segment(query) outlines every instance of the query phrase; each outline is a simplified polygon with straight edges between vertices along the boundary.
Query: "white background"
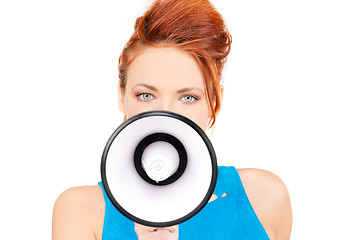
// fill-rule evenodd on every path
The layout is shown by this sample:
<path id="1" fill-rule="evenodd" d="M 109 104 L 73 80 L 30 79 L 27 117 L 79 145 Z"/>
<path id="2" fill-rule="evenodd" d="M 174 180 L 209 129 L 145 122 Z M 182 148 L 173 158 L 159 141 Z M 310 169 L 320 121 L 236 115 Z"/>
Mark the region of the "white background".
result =
<path id="1" fill-rule="evenodd" d="M 132 32 L 134 20 L 144 11 L 148 3 L 142 0 L 110 1 L 69 0 L 49 1 L 4 0 L 0 4 L 0 129 L 1 239 L 50 239 L 53 204 L 59 194 L 70 186 L 93 185 L 100 181 L 100 160 L 103 148 L 109 136 L 124 118 L 117 108 L 117 60 L 123 46 Z M 212 138 L 220 164 L 266 169 L 275 173 L 287 184 L 291 197 L 294 216 L 292 239 L 341 239 L 339 230 L 341 209 L 340 185 L 341 135 L 341 78 L 340 67 L 341 46 L 340 25 L 341 17 L 337 0 L 243 0 L 213 0 L 215 5 L 224 17 L 233 36 L 233 44 L 225 72 L 225 95 L 223 109 L 217 121 Z"/>

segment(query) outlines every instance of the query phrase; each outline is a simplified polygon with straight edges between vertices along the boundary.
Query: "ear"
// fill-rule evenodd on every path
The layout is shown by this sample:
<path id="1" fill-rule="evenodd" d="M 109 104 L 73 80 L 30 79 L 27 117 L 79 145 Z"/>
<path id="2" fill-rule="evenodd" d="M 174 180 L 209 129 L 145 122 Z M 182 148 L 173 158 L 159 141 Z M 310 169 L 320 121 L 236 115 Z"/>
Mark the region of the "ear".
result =
<path id="1" fill-rule="evenodd" d="M 118 102 L 120 111 L 125 114 L 125 109 L 124 98 L 124 94 L 120 86 L 120 84 L 118 84 Z"/>

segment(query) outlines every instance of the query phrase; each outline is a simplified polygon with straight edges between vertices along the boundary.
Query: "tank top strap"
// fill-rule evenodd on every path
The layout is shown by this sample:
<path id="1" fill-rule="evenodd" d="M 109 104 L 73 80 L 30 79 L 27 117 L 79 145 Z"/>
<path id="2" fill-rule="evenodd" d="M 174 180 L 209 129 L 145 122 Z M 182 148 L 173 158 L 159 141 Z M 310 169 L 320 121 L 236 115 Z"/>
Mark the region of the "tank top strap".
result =
<path id="1" fill-rule="evenodd" d="M 99 184 L 102 190 L 104 198 L 106 205 L 109 203 L 111 203 L 104 189 L 102 182 L 97 183 Z"/>
<path id="2" fill-rule="evenodd" d="M 217 196 L 221 196 L 224 194 L 241 195 L 245 193 L 239 174 L 235 167 L 231 166 L 219 166 L 218 169 L 218 180 L 217 182 L 215 191 L 214 191 Z"/>

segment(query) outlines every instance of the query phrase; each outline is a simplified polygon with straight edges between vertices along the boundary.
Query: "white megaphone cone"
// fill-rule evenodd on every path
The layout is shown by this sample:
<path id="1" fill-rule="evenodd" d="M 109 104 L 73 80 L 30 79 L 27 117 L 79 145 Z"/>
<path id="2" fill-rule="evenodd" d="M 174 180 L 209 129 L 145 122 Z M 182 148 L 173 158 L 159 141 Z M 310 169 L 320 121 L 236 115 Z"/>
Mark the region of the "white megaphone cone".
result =
<path id="1" fill-rule="evenodd" d="M 133 221 L 144 225 L 156 227 L 164 227 L 176 225 L 187 220 L 195 215 L 206 205 L 214 190 L 217 178 L 217 164 L 214 149 L 208 138 L 201 128 L 184 116 L 166 111 L 152 111 L 140 114 L 128 119 L 119 126 L 108 140 L 102 156 L 101 173 L 104 189 L 113 205 L 124 215 Z"/>

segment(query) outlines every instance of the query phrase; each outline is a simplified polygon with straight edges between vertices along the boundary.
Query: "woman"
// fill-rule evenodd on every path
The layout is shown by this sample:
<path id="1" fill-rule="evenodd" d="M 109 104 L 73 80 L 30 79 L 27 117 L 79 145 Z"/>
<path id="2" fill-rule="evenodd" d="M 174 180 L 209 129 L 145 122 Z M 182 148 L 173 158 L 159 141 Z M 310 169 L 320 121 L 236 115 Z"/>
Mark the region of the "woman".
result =
<path id="1" fill-rule="evenodd" d="M 144 15 L 136 20 L 135 31 L 124 48 L 119 61 L 119 109 L 129 118 L 142 112 L 153 110 L 167 110 L 183 115 L 192 120 L 204 130 L 213 126 L 216 115 L 220 108 L 223 89 L 220 83 L 223 66 L 230 50 L 231 38 L 222 18 L 209 1 L 199 0 L 157 0 Z M 177 226 L 166 228 L 152 228 L 133 223 L 119 214 L 108 199 L 101 185 L 71 188 L 60 195 L 55 204 L 53 218 L 53 239 L 137 239 L 141 240 L 162 239 L 290 239 L 292 219 L 290 202 L 288 192 L 283 182 L 275 175 L 266 171 L 254 169 L 241 169 L 237 171 L 232 167 L 219 167 L 218 181 L 215 191 L 206 207 L 193 218 Z"/>

